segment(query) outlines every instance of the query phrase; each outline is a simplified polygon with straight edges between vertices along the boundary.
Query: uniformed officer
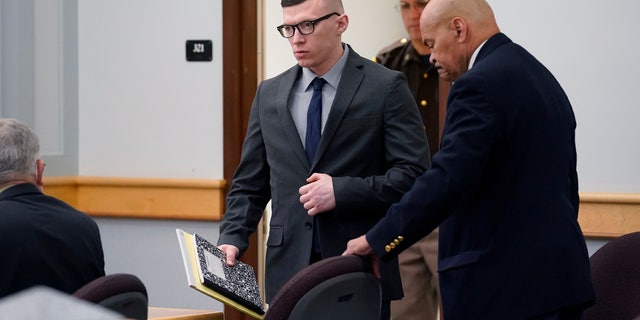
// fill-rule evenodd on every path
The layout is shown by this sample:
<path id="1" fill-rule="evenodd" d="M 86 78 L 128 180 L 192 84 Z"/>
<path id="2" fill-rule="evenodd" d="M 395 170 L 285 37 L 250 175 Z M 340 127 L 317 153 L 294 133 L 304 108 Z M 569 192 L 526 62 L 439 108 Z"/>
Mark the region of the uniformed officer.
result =
<path id="1" fill-rule="evenodd" d="M 437 71 L 429 61 L 430 50 L 422 41 L 419 26 L 420 15 L 429 0 L 400 0 L 397 6 L 409 37 L 401 39 L 382 49 L 373 60 L 391 69 L 403 72 L 407 78 L 410 89 L 417 102 L 428 139 L 432 157 L 439 149 L 439 144 L 445 112 L 449 84 L 439 77 Z M 399 259 L 404 296 L 402 300 L 393 301 L 391 305 L 392 319 L 411 320 L 434 320 L 438 318 L 438 309 L 440 300 L 437 269 L 438 235 L 437 227 L 433 232 L 400 254 Z M 396 243 L 389 243 L 389 249 L 395 248 Z"/>
<path id="2" fill-rule="evenodd" d="M 429 50 L 426 46 L 420 45 L 425 48 L 416 48 L 411 40 L 406 38 L 402 38 L 381 50 L 373 60 L 391 69 L 403 72 L 407 77 L 410 89 L 415 98 L 421 114 L 429 142 L 430 151 L 432 155 L 439 150 L 439 105 L 438 107 L 439 95 L 438 89 L 439 77 L 437 71 L 429 61 Z M 446 96 L 442 98 L 446 101 Z"/>

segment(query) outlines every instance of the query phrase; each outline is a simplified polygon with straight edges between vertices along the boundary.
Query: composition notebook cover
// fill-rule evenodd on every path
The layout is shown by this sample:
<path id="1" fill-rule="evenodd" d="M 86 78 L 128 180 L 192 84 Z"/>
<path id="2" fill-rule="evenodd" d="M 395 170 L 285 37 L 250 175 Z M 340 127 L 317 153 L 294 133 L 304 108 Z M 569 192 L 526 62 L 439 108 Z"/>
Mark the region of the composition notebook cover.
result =
<path id="1" fill-rule="evenodd" d="M 236 260 L 236 266 L 228 267 L 223 253 L 214 245 L 198 234 L 190 234 L 177 228 L 177 234 L 181 249 L 189 286 L 230 306 L 257 319 L 262 319 L 264 311 L 254 271 L 251 266 Z"/>

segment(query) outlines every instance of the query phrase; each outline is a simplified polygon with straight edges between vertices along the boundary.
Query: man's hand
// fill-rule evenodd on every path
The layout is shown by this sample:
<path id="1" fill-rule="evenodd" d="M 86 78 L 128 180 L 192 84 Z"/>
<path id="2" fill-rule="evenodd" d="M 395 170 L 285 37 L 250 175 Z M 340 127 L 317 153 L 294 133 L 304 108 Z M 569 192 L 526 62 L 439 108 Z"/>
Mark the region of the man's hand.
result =
<path id="1" fill-rule="evenodd" d="M 334 209 L 336 205 L 332 180 L 332 177 L 326 174 L 315 173 L 305 180 L 309 183 L 299 188 L 300 201 L 308 212 L 308 215 L 313 216 L 319 213 L 325 212 Z"/>
<path id="2" fill-rule="evenodd" d="M 236 246 L 226 244 L 218 246 L 219 249 L 225 253 L 226 257 L 226 262 L 228 266 L 234 266 L 237 258 L 239 254 L 239 250 Z"/>
<path id="3" fill-rule="evenodd" d="M 374 275 L 378 278 L 380 278 L 379 263 L 379 258 L 373 254 L 373 251 L 368 242 L 364 234 L 363 235 L 355 239 L 350 240 L 347 244 L 347 247 L 342 256 L 352 254 L 363 256 L 368 256 L 371 261 Z"/>

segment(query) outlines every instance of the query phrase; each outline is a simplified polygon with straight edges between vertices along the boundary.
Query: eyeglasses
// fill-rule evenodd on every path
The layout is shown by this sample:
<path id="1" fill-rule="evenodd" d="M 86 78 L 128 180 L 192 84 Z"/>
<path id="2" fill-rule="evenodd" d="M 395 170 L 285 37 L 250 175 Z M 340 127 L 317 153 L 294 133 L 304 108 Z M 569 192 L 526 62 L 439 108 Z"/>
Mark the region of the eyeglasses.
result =
<path id="1" fill-rule="evenodd" d="M 288 25 L 284 24 L 277 27 L 277 31 L 278 30 L 282 37 L 287 38 L 294 36 L 296 27 L 301 35 L 308 35 L 314 32 L 315 28 L 315 24 L 322 21 L 327 19 L 334 15 L 341 16 L 337 12 L 333 12 L 328 14 L 314 20 L 301 22 L 295 25 Z"/>
<path id="2" fill-rule="evenodd" d="M 412 3 L 403 1 L 396 5 L 396 10 L 403 14 L 408 12 L 410 11 L 412 7 Z M 429 1 L 417 1 L 414 6 L 420 11 L 421 11 L 425 8 Z"/>

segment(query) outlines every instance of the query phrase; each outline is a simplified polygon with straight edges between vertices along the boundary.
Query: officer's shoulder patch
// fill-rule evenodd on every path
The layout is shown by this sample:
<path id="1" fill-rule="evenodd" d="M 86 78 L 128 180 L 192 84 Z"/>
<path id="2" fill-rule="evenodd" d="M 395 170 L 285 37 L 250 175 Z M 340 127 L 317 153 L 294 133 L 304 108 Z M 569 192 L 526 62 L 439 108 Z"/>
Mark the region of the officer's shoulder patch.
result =
<path id="1" fill-rule="evenodd" d="M 390 52 L 396 49 L 403 47 L 409 41 L 407 38 L 403 38 L 396 41 L 385 47 L 379 51 L 378 55 L 382 55 L 386 53 Z"/>

